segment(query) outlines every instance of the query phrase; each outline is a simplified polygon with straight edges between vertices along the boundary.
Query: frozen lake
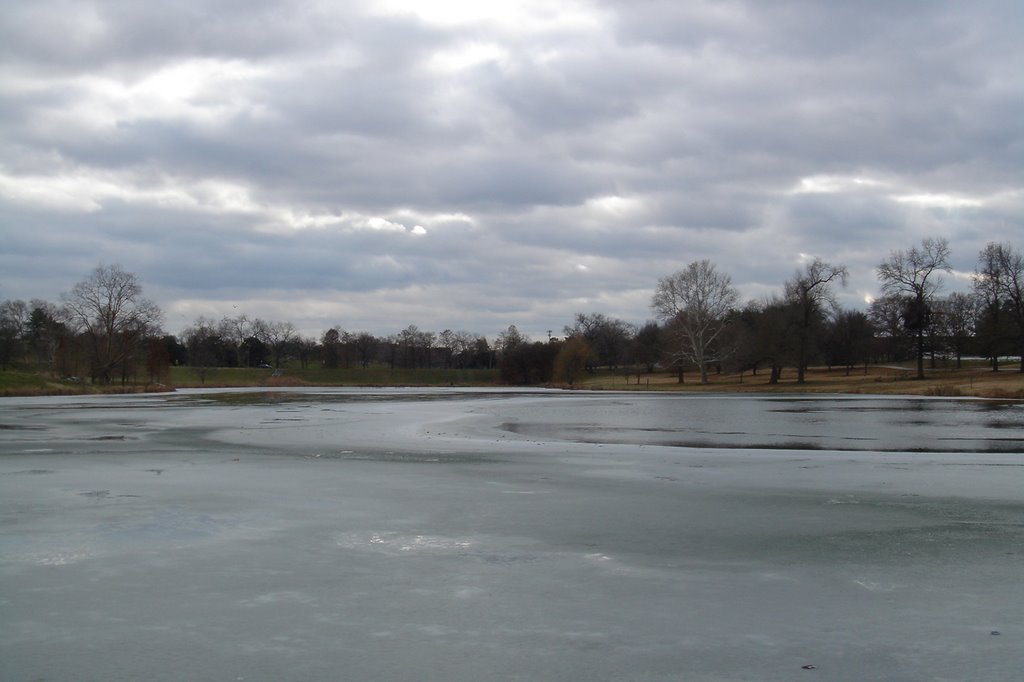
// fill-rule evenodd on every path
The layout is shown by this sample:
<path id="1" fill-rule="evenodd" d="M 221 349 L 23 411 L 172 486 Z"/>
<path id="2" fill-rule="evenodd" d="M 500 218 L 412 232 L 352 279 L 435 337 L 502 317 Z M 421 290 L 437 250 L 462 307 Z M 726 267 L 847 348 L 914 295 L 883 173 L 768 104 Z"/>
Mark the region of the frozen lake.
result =
<path id="1" fill-rule="evenodd" d="M 183 391 L 164 395 L 0 399 L 0 680 L 57 680 L 1018 680 L 1024 667 L 1024 405 L 989 401 L 846 397 L 751 397 L 481 390 L 316 390 L 264 393 Z"/>

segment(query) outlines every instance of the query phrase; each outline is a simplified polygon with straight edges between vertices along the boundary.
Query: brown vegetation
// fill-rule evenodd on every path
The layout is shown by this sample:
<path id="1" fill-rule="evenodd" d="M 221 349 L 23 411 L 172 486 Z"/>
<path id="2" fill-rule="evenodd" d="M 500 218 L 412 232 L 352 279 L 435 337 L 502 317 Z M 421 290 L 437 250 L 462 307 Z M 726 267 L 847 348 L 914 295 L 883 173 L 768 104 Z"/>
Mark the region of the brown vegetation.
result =
<path id="1" fill-rule="evenodd" d="M 677 374 L 656 373 L 639 377 L 607 374 L 594 376 L 579 383 L 579 387 L 586 389 L 649 390 L 667 391 L 747 393 L 824 393 L 978 397 L 1008 399 L 1024 399 L 1024 374 L 1014 371 L 993 372 L 987 368 L 941 369 L 927 371 L 925 380 L 915 379 L 913 370 L 891 367 L 873 366 L 854 370 L 847 376 L 846 369 L 808 368 L 804 384 L 797 384 L 795 370 L 791 370 L 793 380 L 787 381 L 785 375 L 779 383 L 769 384 L 767 372 L 736 374 L 709 374 L 709 383 L 701 386 L 695 373 L 690 381 L 679 384 Z"/>

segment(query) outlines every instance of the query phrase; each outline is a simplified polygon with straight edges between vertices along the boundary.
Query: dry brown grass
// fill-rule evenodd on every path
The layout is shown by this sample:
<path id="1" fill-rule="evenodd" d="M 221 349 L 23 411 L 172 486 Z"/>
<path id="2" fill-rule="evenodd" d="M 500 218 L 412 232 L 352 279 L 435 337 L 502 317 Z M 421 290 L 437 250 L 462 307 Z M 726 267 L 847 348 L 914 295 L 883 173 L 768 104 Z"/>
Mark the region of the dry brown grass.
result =
<path id="1" fill-rule="evenodd" d="M 591 377 L 578 386 L 584 389 L 651 390 L 668 391 L 750 393 L 819 393 L 909 395 L 998 398 L 1003 399 L 1024 399 L 1024 375 L 1014 367 L 995 373 L 988 369 L 930 370 L 924 380 L 914 379 L 914 372 L 896 368 L 871 366 L 865 371 L 863 367 L 852 370 L 848 376 L 845 369 L 812 368 L 808 370 L 805 384 L 797 384 L 795 369 L 785 370 L 779 383 L 773 385 L 768 383 L 768 371 L 763 371 L 756 374 L 711 374 L 708 385 L 701 385 L 696 373 L 685 375 L 683 384 L 679 384 L 675 375 L 660 373 L 640 376 L 638 385 L 636 376 L 608 375 Z"/>
<path id="2" fill-rule="evenodd" d="M 303 387 L 313 385 L 308 382 L 301 379 L 284 375 L 279 376 L 272 376 L 268 378 L 260 384 L 261 386 L 272 387 Z"/>

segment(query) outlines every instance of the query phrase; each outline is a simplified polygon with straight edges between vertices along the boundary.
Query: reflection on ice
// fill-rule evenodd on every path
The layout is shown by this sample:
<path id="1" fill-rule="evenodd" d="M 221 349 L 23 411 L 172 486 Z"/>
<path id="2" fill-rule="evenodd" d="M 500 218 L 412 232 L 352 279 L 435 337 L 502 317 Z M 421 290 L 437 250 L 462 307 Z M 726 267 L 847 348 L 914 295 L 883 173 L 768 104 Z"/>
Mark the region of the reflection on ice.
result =
<path id="1" fill-rule="evenodd" d="M 378 550 L 398 553 L 405 552 L 418 552 L 422 551 L 437 552 L 463 551 L 475 545 L 473 540 L 465 538 L 453 538 L 438 536 L 416 535 L 407 535 L 390 532 L 371 533 L 368 537 L 360 533 L 342 533 L 337 540 L 337 547 L 344 549 L 363 549 L 369 547 Z"/>
<path id="2" fill-rule="evenodd" d="M 9 558 L 14 561 L 39 566 L 65 566 L 98 557 L 99 553 L 93 550 L 86 550 L 66 550 L 50 552 L 39 552 L 24 554 L 15 554 Z"/>
<path id="3" fill-rule="evenodd" d="M 852 397 L 791 397 L 785 398 L 739 397 L 710 398 L 703 396 L 646 396 L 629 401 L 582 400 L 575 410 L 504 410 L 501 429 L 525 437 L 591 443 L 637 444 L 709 448 L 743 448 L 788 450 L 841 450 L 903 452 L 1024 452 L 1024 412 L 1014 403 L 974 400 L 901 399 Z M 1016 434 L 1007 436 L 1006 429 L 1015 430 Z"/>
<path id="4" fill-rule="evenodd" d="M 312 604 L 316 602 L 316 598 L 308 594 L 297 591 L 281 591 L 260 595 L 252 599 L 238 600 L 236 603 L 242 606 L 249 607 L 255 607 L 280 604 L 282 603 L 305 604 Z"/>

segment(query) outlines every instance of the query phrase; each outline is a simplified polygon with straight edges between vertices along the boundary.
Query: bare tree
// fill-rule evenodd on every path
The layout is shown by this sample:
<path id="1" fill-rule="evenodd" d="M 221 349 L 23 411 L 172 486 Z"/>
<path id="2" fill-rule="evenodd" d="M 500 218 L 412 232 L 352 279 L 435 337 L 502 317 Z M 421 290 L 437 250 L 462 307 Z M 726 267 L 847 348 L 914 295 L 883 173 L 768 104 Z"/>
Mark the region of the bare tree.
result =
<path id="1" fill-rule="evenodd" d="M 718 342 L 728 323 L 728 314 L 737 306 L 738 294 L 727 274 L 719 273 L 709 260 L 691 262 L 686 268 L 659 280 L 651 304 L 652 309 L 660 320 L 677 323 L 671 326 L 676 330 L 676 354 L 696 364 L 700 371 L 701 383 L 708 383 L 707 365 L 722 359 L 723 350 Z"/>
<path id="2" fill-rule="evenodd" d="M 234 346 L 236 366 L 241 367 L 246 365 L 243 346 L 247 340 L 254 335 L 254 323 L 243 312 L 235 317 L 225 317 L 221 319 L 219 330 L 220 335 Z"/>
<path id="3" fill-rule="evenodd" d="M 23 353 L 23 342 L 25 338 L 29 320 L 29 307 L 23 300 L 7 300 L 0 304 L 0 369 L 6 370 L 8 365 L 18 360 Z"/>
<path id="4" fill-rule="evenodd" d="M 29 303 L 30 311 L 26 332 L 26 342 L 35 355 L 35 361 L 41 365 L 45 365 L 53 370 L 58 343 L 66 337 L 67 333 L 66 326 L 60 321 L 61 312 L 58 306 L 41 299 L 34 299 Z"/>
<path id="5" fill-rule="evenodd" d="M 898 294 L 891 294 L 873 300 L 868 309 L 868 315 L 875 332 L 878 354 L 889 361 L 900 360 L 910 357 L 911 353 L 908 347 L 903 321 L 903 316 L 906 306 L 906 297 Z"/>
<path id="6" fill-rule="evenodd" d="M 420 331 L 416 337 L 417 356 L 421 367 L 430 368 L 433 366 L 432 357 L 432 351 L 434 347 L 436 339 L 436 333 L 427 331 Z"/>
<path id="7" fill-rule="evenodd" d="M 479 365 L 476 351 L 479 339 L 478 335 L 472 333 L 467 331 L 456 331 L 454 337 L 454 344 L 453 348 L 455 356 L 454 364 L 457 368 L 462 369 Z M 483 340 L 485 347 L 487 342 Z"/>
<path id="8" fill-rule="evenodd" d="M 1024 253 L 1015 250 L 1008 245 L 1002 249 L 1002 262 L 1004 274 L 1003 289 L 1015 322 L 1018 355 L 1020 359 L 1019 371 L 1024 373 Z"/>
<path id="9" fill-rule="evenodd" d="M 495 346 L 499 353 L 509 352 L 521 345 L 530 342 L 529 338 L 521 333 L 517 327 L 513 324 L 503 331 L 499 333 Z"/>
<path id="10" fill-rule="evenodd" d="M 318 347 L 318 343 L 316 339 L 299 335 L 294 342 L 294 347 L 302 369 L 307 369 L 311 360 L 314 358 Z"/>
<path id="11" fill-rule="evenodd" d="M 341 332 L 336 328 L 332 328 L 324 332 L 321 338 L 322 357 L 321 360 L 323 368 L 334 369 L 339 368 L 340 360 Z"/>
<path id="12" fill-rule="evenodd" d="M 263 368 L 268 369 L 272 367 L 270 360 L 269 348 L 260 336 L 254 335 L 246 339 L 241 348 L 244 367 L 255 368 Z"/>
<path id="13" fill-rule="evenodd" d="M 69 324 L 84 332 L 89 345 L 92 381 L 110 384 L 115 370 L 121 367 L 124 380 L 124 368 L 145 337 L 156 332 L 162 319 L 162 314 L 158 306 L 142 296 L 142 289 L 135 274 L 127 272 L 118 265 L 99 265 L 89 278 L 76 284 L 70 293 L 63 296 L 65 314 Z"/>
<path id="14" fill-rule="evenodd" d="M 803 272 L 798 271 L 793 278 L 785 283 L 785 296 L 787 301 L 793 305 L 798 317 L 796 321 L 797 361 L 797 383 L 804 383 L 806 369 L 809 363 L 810 348 L 813 330 L 825 321 L 824 309 L 826 306 L 834 310 L 838 308 L 833 286 L 836 281 L 842 286 L 846 285 L 848 274 L 847 268 L 842 265 L 836 266 L 823 262 L 820 258 L 816 258 L 806 265 Z"/>
<path id="15" fill-rule="evenodd" d="M 438 334 L 438 340 L 440 349 L 442 353 L 442 360 L 444 368 L 452 368 L 453 362 L 456 349 L 457 341 L 456 333 L 450 329 L 446 329 Z"/>
<path id="16" fill-rule="evenodd" d="M 373 361 L 380 343 L 376 337 L 367 332 L 361 332 L 354 336 L 354 345 L 358 359 L 362 367 L 365 368 Z"/>
<path id="17" fill-rule="evenodd" d="M 781 380 L 784 366 L 798 364 L 793 354 L 796 344 L 793 340 L 794 332 L 794 321 L 799 317 L 793 304 L 777 296 L 771 296 L 758 301 L 750 301 L 736 317 L 736 328 L 732 335 L 738 365 L 741 369 L 751 369 L 756 376 L 758 365 L 767 364 L 770 370 L 768 383 L 775 385 Z"/>
<path id="18" fill-rule="evenodd" d="M 980 291 L 990 305 L 993 313 L 998 316 L 1000 309 L 1008 311 L 1014 326 L 1018 352 L 1021 357 L 1020 371 L 1024 373 L 1024 253 L 1016 250 L 1008 244 L 993 244 L 986 245 L 979 257 L 981 266 L 980 271 L 975 273 L 975 289 Z"/>
<path id="19" fill-rule="evenodd" d="M 271 350 L 274 360 L 274 367 L 279 369 L 289 347 L 298 337 L 298 331 L 292 322 L 267 322 L 262 327 L 262 339 Z"/>
<path id="20" fill-rule="evenodd" d="M 854 365 L 863 362 L 865 375 L 868 369 L 868 361 L 874 340 L 874 328 L 865 312 L 839 310 L 834 315 L 828 327 L 826 338 L 826 354 L 830 367 L 835 364 L 844 365 L 846 376 L 849 376 Z"/>
<path id="21" fill-rule="evenodd" d="M 989 243 L 979 254 L 977 269 L 972 277 L 974 290 L 979 299 L 979 328 L 982 338 L 982 348 L 991 358 L 991 365 L 994 372 L 1000 371 L 999 362 L 1004 343 L 1004 322 L 1002 313 L 1003 293 L 1002 245 L 997 243 Z"/>
<path id="22" fill-rule="evenodd" d="M 624 361 L 636 331 L 632 325 L 620 319 L 606 316 L 600 313 L 585 314 L 577 312 L 573 326 L 564 326 L 563 331 L 567 338 L 578 336 L 586 340 L 592 352 L 588 354 L 589 361 L 592 365 L 605 366 L 615 370 Z"/>
<path id="23" fill-rule="evenodd" d="M 927 238 L 922 241 L 921 248 L 914 247 L 906 251 L 894 251 L 877 267 L 877 275 L 882 284 L 883 294 L 901 294 L 910 297 L 910 304 L 904 317 L 905 327 L 914 333 L 916 342 L 917 378 L 924 379 L 925 336 L 929 323 L 931 302 L 942 286 L 942 279 L 936 274 L 937 270 L 952 271 L 949 262 L 950 248 L 946 239 Z"/>
<path id="24" fill-rule="evenodd" d="M 201 316 L 194 321 L 192 326 L 182 331 L 181 336 L 188 351 L 188 359 L 190 365 L 199 378 L 201 383 L 205 384 L 205 380 L 214 374 L 219 360 L 218 351 L 223 346 L 223 341 L 218 331 L 218 326 L 212 319 Z"/>
<path id="25" fill-rule="evenodd" d="M 962 368 L 962 358 L 969 346 L 975 334 L 977 319 L 979 296 L 953 292 L 946 298 L 935 301 L 938 314 L 938 326 L 947 346 L 955 356 L 957 369 Z"/>
<path id="26" fill-rule="evenodd" d="M 661 327 L 653 320 L 647 322 L 638 329 L 634 337 L 632 347 L 634 361 L 645 369 L 647 373 L 652 373 L 657 362 L 661 348 Z"/>
<path id="27" fill-rule="evenodd" d="M 405 366 L 411 369 L 416 369 L 422 367 L 431 368 L 431 353 L 436 337 L 435 333 L 421 330 L 415 325 L 410 325 L 398 334 L 399 345 L 403 355 Z"/>

